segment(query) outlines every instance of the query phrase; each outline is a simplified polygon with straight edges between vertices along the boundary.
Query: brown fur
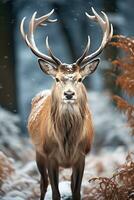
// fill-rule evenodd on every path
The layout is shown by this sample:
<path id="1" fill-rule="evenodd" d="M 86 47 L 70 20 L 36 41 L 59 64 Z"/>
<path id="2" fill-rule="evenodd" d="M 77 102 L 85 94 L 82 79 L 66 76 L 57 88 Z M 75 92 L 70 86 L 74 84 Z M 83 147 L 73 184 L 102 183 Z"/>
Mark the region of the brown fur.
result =
<path id="1" fill-rule="evenodd" d="M 29 117 L 28 123 L 28 127 L 29 133 L 32 139 L 32 141 L 38 151 L 45 156 L 53 156 L 57 157 L 59 163 L 64 167 L 68 166 L 72 166 L 72 163 L 76 162 L 78 154 L 86 154 L 89 152 L 92 141 L 93 135 L 93 130 L 91 116 L 87 103 L 87 99 L 85 89 L 83 84 L 81 90 L 83 97 L 81 102 L 77 105 L 59 105 L 58 101 L 59 100 L 52 96 L 56 96 L 56 89 L 54 88 L 51 95 L 46 96 L 42 96 L 38 95 L 33 99 L 32 104 L 32 108 L 31 113 Z"/>
<path id="2" fill-rule="evenodd" d="M 74 72 L 67 73 L 60 71 L 56 74 L 59 80 L 54 86 L 51 92 L 47 96 L 45 91 L 35 97 L 32 102 L 32 108 L 31 113 L 28 120 L 28 128 L 30 136 L 34 145 L 36 149 L 36 159 L 37 165 L 41 175 L 41 181 L 40 186 L 41 192 L 41 196 L 40 200 L 44 200 L 44 198 L 47 188 L 48 183 L 47 170 L 52 188 L 52 200 L 60 200 L 60 195 L 58 187 L 58 169 L 60 165 L 65 168 L 72 167 L 71 185 L 72 193 L 73 200 L 80 200 L 80 190 L 83 174 L 85 162 L 85 156 L 90 150 L 92 142 L 93 136 L 93 130 L 91 116 L 88 106 L 86 92 L 86 90 L 82 82 L 77 81 L 82 77 L 78 71 Z M 64 101 L 64 92 L 69 90 L 74 91 L 74 97 L 76 98 L 73 103 Z"/>
<path id="3" fill-rule="evenodd" d="M 59 59 L 54 56 L 50 48 L 49 49 L 48 36 L 46 39 L 46 43 L 49 54 L 49 57 L 39 51 L 36 46 L 34 39 L 34 32 L 37 27 L 49 21 L 48 19 L 53 12 L 53 10 L 49 13 L 39 18 L 35 18 L 36 12 L 32 16 L 29 26 L 29 33 L 25 35 L 24 26 L 25 17 L 23 19 L 20 28 L 23 38 L 34 54 L 39 58 L 38 60 L 41 70 L 48 75 L 50 75 L 57 81 L 51 93 L 46 96 L 46 94 L 38 95 L 32 100 L 32 108 L 28 123 L 28 130 L 36 149 L 36 162 L 41 175 L 41 181 L 40 186 L 41 192 L 41 196 L 40 200 L 44 200 L 45 193 L 47 189 L 48 180 L 47 177 L 47 171 L 48 173 L 52 190 L 52 200 L 60 200 L 60 193 L 58 187 L 58 170 L 59 166 L 68 167 L 72 167 L 71 186 L 73 200 L 80 200 L 80 190 L 85 162 L 85 155 L 89 152 L 91 145 L 93 136 L 93 132 L 91 116 L 87 103 L 86 91 L 82 81 L 84 78 L 95 71 L 99 63 L 99 58 L 96 58 L 101 52 L 107 43 L 111 38 L 113 33 L 113 29 L 106 17 L 105 13 L 103 13 L 106 21 L 102 22 L 101 17 L 97 14 L 93 8 L 92 9 L 94 16 L 87 15 L 91 19 L 99 22 L 103 30 L 104 34 L 102 42 L 99 48 L 93 53 L 88 56 L 88 52 L 90 44 L 90 38 L 88 38 L 88 42 L 83 54 L 75 63 L 71 64 L 62 63 Z"/>

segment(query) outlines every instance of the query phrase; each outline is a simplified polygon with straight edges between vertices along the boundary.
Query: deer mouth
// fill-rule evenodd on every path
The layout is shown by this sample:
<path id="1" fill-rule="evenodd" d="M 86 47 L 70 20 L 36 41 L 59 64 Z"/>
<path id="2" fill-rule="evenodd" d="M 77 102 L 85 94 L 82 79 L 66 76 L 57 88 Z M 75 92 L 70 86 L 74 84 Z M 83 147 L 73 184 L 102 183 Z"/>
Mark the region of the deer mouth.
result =
<path id="1" fill-rule="evenodd" d="M 68 99 L 64 98 L 63 101 L 63 103 L 68 104 L 72 104 L 76 103 L 76 98 Z"/>

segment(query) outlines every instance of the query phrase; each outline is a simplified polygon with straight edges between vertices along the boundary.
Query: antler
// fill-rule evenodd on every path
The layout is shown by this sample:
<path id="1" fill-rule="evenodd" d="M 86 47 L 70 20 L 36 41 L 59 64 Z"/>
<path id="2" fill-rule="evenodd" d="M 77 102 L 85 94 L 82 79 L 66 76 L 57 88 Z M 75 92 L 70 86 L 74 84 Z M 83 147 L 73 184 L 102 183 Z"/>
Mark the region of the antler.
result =
<path id="1" fill-rule="evenodd" d="M 104 18 L 104 20 L 100 17 L 94 9 L 92 6 L 92 11 L 94 15 L 95 16 L 92 16 L 87 13 L 85 13 L 89 19 L 90 19 L 99 23 L 103 31 L 103 38 L 100 46 L 96 51 L 89 55 L 87 55 L 89 50 L 90 44 L 90 38 L 88 35 L 88 40 L 87 45 L 85 49 L 83 54 L 82 55 L 76 62 L 76 64 L 81 65 L 82 65 L 90 61 L 99 55 L 102 51 L 106 45 L 111 39 L 113 34 L 113 28 L 112 23 L 110 26 L 109 21 L 107 16 L 102 10 L 101 13 L 103 14 Z"/>
<path id="2" fill-rule="evenodd" d="M 47 22 L 52 23 L 56 21 L 57 21 L 57 19 L 53 20 L 49 19 L 49 17 L 53 14 L 54 10 L 54 8 L 52 11 L 45 15 L 39 18 L 35 18 L 37 13 L 37 12 L 34 13 L 30 21 L 29 26 L 29 31 L 27 35 L 24 31 L 24 24 L 26 17 L 23 18 L 21 22 L 20 29 L 22 36 L 26 43 L 30 48 L 35 55 L 40 58 L 41 58 L 46 61 L 52 64 L 56 67 L 61 64 L 61 61 L 53 55 L 53 54 L 49 46 L 48 40 L 48 36 L 46 39 L 46 44 L 49 54 L 49 56 L 46 55 L 40 52 L 37 47 L 35 43 L 34 37 L 34 33 L 37 27 L 39 26 L 43 26 L 47 25 L 43 23 Z"/>

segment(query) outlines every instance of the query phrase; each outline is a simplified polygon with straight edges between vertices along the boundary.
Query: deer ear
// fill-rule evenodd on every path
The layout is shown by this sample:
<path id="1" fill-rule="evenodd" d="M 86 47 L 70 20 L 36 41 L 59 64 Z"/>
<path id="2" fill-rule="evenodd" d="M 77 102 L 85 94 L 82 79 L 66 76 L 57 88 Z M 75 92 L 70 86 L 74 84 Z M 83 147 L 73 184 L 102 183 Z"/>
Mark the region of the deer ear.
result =
<path id="1" fill-rule="evenodd" d="M 42 59 L 38 59 L 38 62 L 40 67 L 42 71 L 48 75 L 50 75 L 54 77 L 56 76 L 57 70 L 57 69 L 53 67 L 50 63 L 47 62 Z"/>
<path id="2" fill-rule="evenodd" d="M 80 70 L 80 73 L 82 77 L 86 77 L 87 75 L 91 74 L 96 70 L 98 65 L 100 61 L 100 59 L 98 58 L 96 59 L 94 59 L 94 60 L 90 62 L 85 64 Z"/>

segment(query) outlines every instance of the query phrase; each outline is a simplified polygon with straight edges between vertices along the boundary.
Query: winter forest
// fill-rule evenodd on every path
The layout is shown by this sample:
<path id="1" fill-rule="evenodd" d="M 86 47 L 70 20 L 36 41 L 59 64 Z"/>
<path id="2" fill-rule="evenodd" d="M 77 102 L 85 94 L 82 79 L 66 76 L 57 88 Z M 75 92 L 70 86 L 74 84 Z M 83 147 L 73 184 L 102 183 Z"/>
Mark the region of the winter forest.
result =
<path id="1" fill-rule="evenodd" d="M 100 45 L 104 36 L 99 24 L 89 20 L 85 12 L 93 16 L 92 7 L 103 18 L 104 11 L 113 27 L 113 36 L 107 43 L 100 55 L 100 62 L 96 70 L 85 78 L 83 82 L 86 88 L 88 105 L 91 111 L 94 131 L 94 138 L 92 143 L 90 152 L 86 155 L 85 166 L 81 188 L 81 200 L 134 200 L 134 96 L 134 0 L 127 0 L 60 0 L 0 0 L 0 200 L 36 200 L 40 199 L 40 174 L 36 162 L 35 148 L 30 138 L 27 127 L 28 117 L 30 113 L 32 99 L 39 93 L 44 90 L 49 94 L 56 81 L 52 77 L 43 73 L 40 68 L 37 58 L 28 46 L 22 37 L 20 30 L 20 25 L 22 18 L 26 16 L 24 28 L 27 33 L 30 20 L 34 12 L 37 11 L 37 17 L 43 16 L 54 9 L 54 12 L 50 19 L 57 19 L 56 23 L 50 23 L 45 26 L 38 27 L 34 37 L 38 48 L 42 52 L 47 55 L 51 54 L 47 49 L 44 38 L 49 37 L 49 44 L 55 56 L 60 59 L 63 63 L 74 63 L 82 54 L 85 48 L 89 35 L 90 37 L 90 47 L 88 55 L 93 53 Z M 80 200 L 72 196 L 71 187 L 71 181 L 72 167 L 66 168 L 59 166 L 59 187 L 60 195 L 62 200 Z M 49 178 L 48 186 L 45 197 L 40 200 L 52 200 L 52 189 Z M 54 149 L 53 144 L 50 149 Z M 36 100 L 33 100 L 33 105 Z M 75 134 L 77 139 L 77 132 Z"/>

